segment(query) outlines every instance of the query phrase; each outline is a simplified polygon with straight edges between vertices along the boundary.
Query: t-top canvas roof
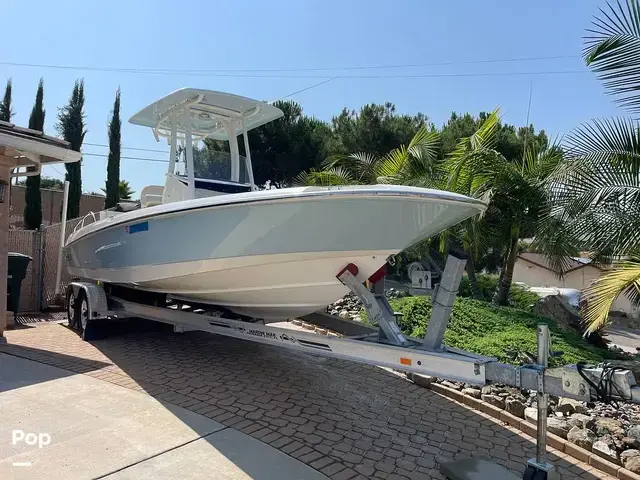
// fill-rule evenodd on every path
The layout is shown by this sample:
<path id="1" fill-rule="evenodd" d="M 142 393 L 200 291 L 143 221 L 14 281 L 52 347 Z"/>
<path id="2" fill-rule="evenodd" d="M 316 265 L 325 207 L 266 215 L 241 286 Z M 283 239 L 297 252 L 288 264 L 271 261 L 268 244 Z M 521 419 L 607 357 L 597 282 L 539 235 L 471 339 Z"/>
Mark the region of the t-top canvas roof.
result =
<path id="1" fill-rule="evenodd" d="M 194 137 L 203 139 L 208 137 L 219 140 L 228 140 L 227 126 L 231 123 L 237 134 L 242 134 L 243 124 L 247 131 L 265 124 L 283 116 L 283 111 L 267 103 L 232 94 L 208 90 L 189 88 L 184 88 L 173 92 L 141 110 L 130 118 L 129 123 L 153 128 L 156 134 L 164 136 L 170 136 L 171 126 L 171 112 L 177 112 L 176 125 L 178 134 L 184 134 L 186 127 L 184 116 L 178 112 L 188 105 L 191 111 L 191 129 Z"/>

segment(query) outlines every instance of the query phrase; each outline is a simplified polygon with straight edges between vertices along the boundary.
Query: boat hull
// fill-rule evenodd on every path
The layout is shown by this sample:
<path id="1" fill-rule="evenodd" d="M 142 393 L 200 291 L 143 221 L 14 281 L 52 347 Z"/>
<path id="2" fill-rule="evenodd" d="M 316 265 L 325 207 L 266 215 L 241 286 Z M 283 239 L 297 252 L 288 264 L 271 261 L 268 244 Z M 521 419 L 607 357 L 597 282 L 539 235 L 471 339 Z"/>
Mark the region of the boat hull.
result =
<path id="1" fill-rule="evenodd" d="M 481 211 L 482 205 L 459 196 L 447 197 L 422 189 L 379 186 L 375 188 L 325 189 L 285 189 L 272 193 L 256 192 L 171 204 L 123 214 L 114 220 L 97 222 L 74 233 L 65 249 L 68 270 L 71 275 L 194 299 L 223 306 L 237 313 L 274 321 L 300 316 L 320 309 L 344 295 L 348 291 L 336 278 L 337 273 L 349 263 L 355 263 L 360 270 L 359 279 L 363 282 L 383 265 L 388 257 Z"/>

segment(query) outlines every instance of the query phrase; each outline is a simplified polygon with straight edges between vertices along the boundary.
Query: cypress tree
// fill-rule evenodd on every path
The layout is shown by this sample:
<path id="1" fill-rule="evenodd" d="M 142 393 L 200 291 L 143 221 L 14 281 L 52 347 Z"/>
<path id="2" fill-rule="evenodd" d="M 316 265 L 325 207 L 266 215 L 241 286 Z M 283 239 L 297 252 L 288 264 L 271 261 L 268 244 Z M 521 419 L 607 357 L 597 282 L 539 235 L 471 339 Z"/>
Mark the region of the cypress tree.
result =
<path id="1" fill-rule="evenodd" d="M 25 205 L 24 210 L 24 225 L 26 229 L 33 230 L 38 229 L 42 222 L 42 215 L 41 194 L 40 187 L 41 179 L 40 175 L 26 177 Z M 43 79 L 41 78 L 39 82 L 34 105 L 32 109 L 28 125 L 30 129 L 44 131 L 45 113 L 43 102 Z M 35 167 L 29 167 L 27 171 L 35 171 Z"/>
<path id="2" fill-rule="evenodd" d="M 75 151 L 80 152 L 86 132 L 85 127 L 84 103 L 85 99 L 84 92 L 84 80 L 76 80 L 72 94 L 67 105 L 60 109 L 58 116 L 58 120 L 57 129 L 64 139 L 70 143 L 71 148 Z M 67 214 L 69 220 L 79 216 L 80 203 L 82 192 L 81 162 L 69 163 L 65 164 L 66 172 L 65 179 L 70 182 L 69 189 L 68 209 Z"/>
<path id="3" fill-rule="evenodd" d="M 119 201 L 120 166 L 121 142 L 120 96 L 122 96 L 118 87 L 114 102 L 112 117 L 109 123 L 109 129 L 108 133 L 109 141 L 109 151 L 107 169 L 107 175 L 105 189 L 106 196 L 105 201 L 105 209 L 114 207 Z"/>
<path id="4" fill-rule="evenodd" d="M 3 100 L 0 104 L 0 120 L 10 122 L 13 115 L 11 103 L 12 99 L 12 80 L 8 79 L 7 81 L 4 95 Z"/>

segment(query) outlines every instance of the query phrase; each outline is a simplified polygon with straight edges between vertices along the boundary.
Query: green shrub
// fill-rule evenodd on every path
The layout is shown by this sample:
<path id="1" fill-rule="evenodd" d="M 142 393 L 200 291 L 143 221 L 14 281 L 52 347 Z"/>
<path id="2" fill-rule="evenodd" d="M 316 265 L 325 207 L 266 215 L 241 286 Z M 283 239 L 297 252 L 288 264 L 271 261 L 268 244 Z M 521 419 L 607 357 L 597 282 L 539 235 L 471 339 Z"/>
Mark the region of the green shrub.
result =
<path id="1" fill-rule="evenodd" d="M 489 303 L 468 298 L 458 298 L 454 305 L 451 318 L 444 339 L 447 345 L 463 349 L 483 355 L 494 357 L 503 362 L 513 362 L 513 352 L 526 352 L 535 356 L 537 349 L 537 324 L 542 323 L 549 324 L 552 336 L 552 347 L 554 351 L 563 351 L 563 356 L 550 358 L 550 365 L 555 366 L 580 361 L 597 362 L 605 358 L 616 358 L 614 353 L 588 344 L 580 335 L 560 330 L 553 321 L 516 308 L 495 306 Z M 393 310 L 404 313 L 398 324 L 405 334 L 420 338 L 425 334 L 432 308 L 431 299 L 427 297 L 407 297 L 390 301 Z M 366 311 L 361 316 L 366 319 Z"/>
<path id="2" fill-rule="evenodd" d="M 530 310 L 531 306 L 537 302 L 540 298 L 537 294 L 531 292 L 523 286 L 516 284 L 511 285 L 509 301 L 511 306 L 525 310 Z M 495 292 L 497 289 L 499 277 L 497 275 L 483 274 L 477 274 L 478 285 L 481 291 L 485 301 L 491 301 Z M 472 298 L 468 275 L 464 275 L 461 280 L 459 291 L 459 297 Z"/>

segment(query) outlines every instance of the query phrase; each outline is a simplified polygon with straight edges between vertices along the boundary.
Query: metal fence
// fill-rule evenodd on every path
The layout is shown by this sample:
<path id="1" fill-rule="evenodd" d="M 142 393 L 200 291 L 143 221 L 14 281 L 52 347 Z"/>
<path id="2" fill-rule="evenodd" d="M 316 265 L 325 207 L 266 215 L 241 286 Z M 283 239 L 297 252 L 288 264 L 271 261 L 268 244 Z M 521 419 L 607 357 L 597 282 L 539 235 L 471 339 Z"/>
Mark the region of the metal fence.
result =
<path id="1" fill-rule="evenodd" d="M 56 273 L 58 257 L 58 253 L 60 246 L 60 235 L 62 223 L 47 226 L 38 230 L 23 230 L 15 229 L 9 230 L 9 240 L 8 251 L 29 255 L 32 259 L 27 270 L 26 276 L 22 284 L 19 312 L 31 312 L 40 311 L 46 308 L 56 306 Z M 70 219 L 66 224 L 66 240 L 81 219 Z M 61 278 L 60 292 L 64 292 L 70 278 L 63 267 Z"/>
<path id="2" fill-rule="evenodd" d="M 62 222 L 45 227 L 43 231 L 44 237 L 42 280 L 42 308 L 53 307 L 56 303 L 55 293 L 56 287 L 56 274 L 58 258 L 58 254 L 60 247 L 60 237 Z M 81 220 L 80 217 L 66 222 L 65 235 L 65 242 Z M 60 281 L 60 292 L 64 293 L 70 279 L 63 264 Z"/>

